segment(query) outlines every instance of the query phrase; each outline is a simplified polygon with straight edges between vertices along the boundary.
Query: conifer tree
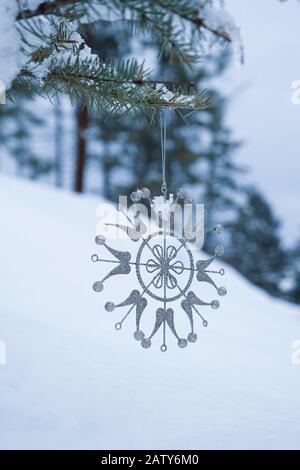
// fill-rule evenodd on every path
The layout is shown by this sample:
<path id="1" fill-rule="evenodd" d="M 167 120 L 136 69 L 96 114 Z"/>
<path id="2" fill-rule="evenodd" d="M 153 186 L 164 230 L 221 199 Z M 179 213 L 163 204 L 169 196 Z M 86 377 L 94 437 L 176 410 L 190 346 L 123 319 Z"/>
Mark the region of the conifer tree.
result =
<path id="1" fill-rule="evenodd" d="M 252 282 L 261 287 L 273 295 L 280 296 L 284 296 L 281 287 L 281 283 L 285 276 L 288 260 L 287 252 L 282 245 L 280 234 L 280 224 L 266 200 L 258 190 L 250 186 L 246 191 L 246 200 L 237 212 L 235 221 L 229 228 L 231 234 L 228 241 L 226 259 Z"/>
<path id="2" fill-rule="evenodd" d="M 41 128 L 44 123 L 44 119 L 32 109 L 31 102 L 31 97 L 32 93 L 24 93 L 24 91 L 14 87 L 12 91 L 15 97 L 14 101 L 8 101 L 5 106 L 0 106 L 0 119 L 1 123 L 0 130 L 0 148 L 2 160 L 5 154 L 13 158 L 15 163 L 14 168 L 15 173 L 32 179 L 36 179 L 42 176 L 49 174 L 54 168 L 53 163 L 46 158 L 42 158 L 33 147 L 32 142 L 32 131 Z"/>
<path id="3" fill-rule="evenodd" d="M 283 295 L 287 300 L 295 303 L 300 304 L 300 240 L 297 240 L 294 246 L 288 250 L 287 255 L 287 260 L 286 285 L 283 286 Z"/>

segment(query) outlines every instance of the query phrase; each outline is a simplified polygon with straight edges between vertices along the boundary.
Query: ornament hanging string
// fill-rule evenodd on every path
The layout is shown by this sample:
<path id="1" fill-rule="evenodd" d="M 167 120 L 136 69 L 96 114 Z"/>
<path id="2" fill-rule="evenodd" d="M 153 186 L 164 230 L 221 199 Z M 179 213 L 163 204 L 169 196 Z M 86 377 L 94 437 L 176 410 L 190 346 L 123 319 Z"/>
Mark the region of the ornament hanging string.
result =
<path id="1" fill-rule="evenodd" d="M 162 171 L 162 183 L 161 190 L 164 197 L 165 203 L 166 201 L 167 192 L 166 173 L 166 111 L 167 110 L 163 109 L 160 112 L 160 120 L 161 142 L 161 149 Z"/>

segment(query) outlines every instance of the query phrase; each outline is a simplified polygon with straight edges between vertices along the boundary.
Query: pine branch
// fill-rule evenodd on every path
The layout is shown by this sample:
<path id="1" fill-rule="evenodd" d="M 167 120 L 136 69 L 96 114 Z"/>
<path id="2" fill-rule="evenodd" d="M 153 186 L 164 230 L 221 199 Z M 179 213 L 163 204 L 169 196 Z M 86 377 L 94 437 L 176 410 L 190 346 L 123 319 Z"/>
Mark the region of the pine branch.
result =
<path id="1" fill-rule="evenodd" d="M 126 11 L 128 20 L 128 13 L 132 19 L 131 23 L 135 22 L 139 29 L 145 29 L 151 32 L 155 39 L 161 43 L 162 47 L 162 53 L 169 54 L 171 51 L 177 55 L 180 60 L 187 64 L 193 63 L 199 56 L 193 52 L 192 44 L 183 42 L 183 31 L 173 25 L 173 20 L 171 16 L 162 15 L 161 9 L 154 3 L 142 0 L 114 0 L 110 1 L 104 0 L 57 0 L 53 1 L 44 1 L 35 10 L 26 9 L 19 12 L 16 18 L 17 21 L 28 20 L 41 16 L 47 16 L 54 15 L 60 17 L 69 17 L 69 19 L 75 19 L 79 21 L 82 16 L 90 17 L 91 22 L 95 22 L 95 17 L 103 19 L 96 7 L 105 6 L 114 10 L 120 18 L 126 17 Z M 81 8 L 80 12 L 75 9 Z"/>
<path id="2" fill-rule="evenodd" d="M 150 116 L 152 120 L 157 110 L 163 108 L 192 110 L 197 109 L 206 109 L 209 105 L 209 97 L 205 91 L 200 93 L 195 89 L 194 84 L 191 84 L 192 90 L 188 89 L 186 83 L 172 82 L 153 80 L 145 78 L 147 74 L 136 61 L 120 61 L 116 64 L 112 62 L 108 63 L 103 63 L 91 62 L 73 64 L 60 62 L 56 64 L 53 62 L 49 73 L 45 78 L 41 94 L 46 93 L 51 99 L 58 93 L 67 93 L 74 100 L 80 100 L 90 108 L 95 108 L 107 114 L 114 114 L 120 116 L 129 111 L 133 111 L 140 116 Z M 33 72 L 25 69 L 21 72 L 20 80 L 37 79 Z M 172 87 L 173 91 L 165 87 Z M 136 77 L 131 80 L 130 76 Z"/>
<path id="3" fill-rule="evenodd" d="M 142 30 L 150 30 L 155 39 L 161 43 L 162 53 L 175 54 L 185 63 L 190 64 L 197 58 L 197 43 L 203 37 L 198 33 L 206 30 L 218 37 L 230 42 L 230 37 L 226 32 L 214 30 L 201 17 L 201 12 L 194 7 L 196 3 L 189 0 L 126 0 L 49 0 L 41 2 L 35 9 L 24 9 L 19 12 L 17 20 L 24 45 L 24 51 L 28 56 L 28 64 L 20 75 L 20 81 L 29 84 L 30 80 L 36 80 L 42 82 L 41 93 L 45 93 L 50 97 L 61 92 L 70 94 L 71 99 L 82 99 L 86 105 L 114 114 L 122 114 L 130 110 L 140 115 L 147 113 L 152 116 L 160 108 L 196 110 L 209 107 L 209 100 L 205 92 L 198 92 L 192 82 L 185 83 L 151 79 L 147 70 L 135 61 L 124 61 L 104 63 L 100 58 L 91 52 L 82 39 L 74 30 L 78 28 L 84 16 L 84 22 L 90 23 L 103 19 L 102 9 L 97 7 L 107 7 L 119 18 L 129 21 Z M 41 22 L 40 17 L 48 17 L 51 33 L 43 31 L 46 22 Z M 190 27 L 187 41 L 185 28 L 188 23 Z M 31 41 L 32 36 L 39 39 Z"/>
<path id="4" fill-rule="evenodd" d="M 153 3 L 161 6 L 163 9 L 167 10 L 171 13 L 176 15 L 185 20 L 191 23 L 199 29 L 203 28 L 207 30 L 216 36 L 226 41 L 231 42 L 231 39 L 228 33 L 224 31 L 220 31 L 213 28 L 206 24 L 205 19 L 201 18 L 200 13 L 197 9 L 193 8 L 189 11 L 188 7 L 188 2 L 183 2 L 183 7 L 181 9 L 178 1 L 175 8 L 170 1 L 158 0 L 160 1 L 155 1 L 149 0 Z"/>
<path id="5" fill-rule="evenodd" d="M 153 22 L 153 18 L 151 18 L 151 14 L 155 14 L 155 8 L 159 6 L 173 15 L 174 15 L 193 24 L 198 29 L 205 29 L 220 38 L 231 43 L 230 35 L 224 31 L 220 31 L 210 27 L 199 14 L 198 10 L 194 6 L 190 7 L 190 2 L 185 1 L 174 2 L 167 0 L 154 1 L 152 0 L 146 1 L 126 0 L 115 0 L 110 2 L 98 0 L 55 0 L 51 1 L 47 0 L 40 3 L 37 8 L 33 10 L 27 9 L 20 11 L 16 18 L 17 21 L 24 20 L 43 15 L 53 15 L 64 16 L 64 9 L 69 6 L 75 6 L 79 4 L 83 4 L 87 7 L 91 4 L 95 3 L 101 5 L 108 5 L 110 3 L 124 13 L 124 8 L 134 11 L 143 16 L 145 21 Z M 161 33 L 163 33 L 163 28 L 159 26 L 159 24 L 154 22 L 155 28 Z M 148 10 L 148 14 L 144 13 Z M 147 10 L 147 4 L 149 4 Z"/>
<path id="6" fill-rule="evenodd" d="M 87 80 L 92 81 L 94 80 L 103 83 L 125 84 L 131 84 L 136 85 L 141 87 L 146 86 L 151 86 L 160 85 L 164 86 L 169 87 L 169 90 L 174 89 L 181 90 L 191 88 L 195 88 L 196 86 L 193 82 L 189 81 L 169 81 L 165 80 L 143 79 L 130 79 L 124 80 L 116 78 L 108 78 L 100 77 L 96 75 L 90 75 L 70 74 L 79 79 Z M 26 69 L 21 69 L 21 75 L 25 77 L 29 77 L 37 79 L 33 73 Z M 49 75 L 46 79 L 49 80 Z"/>

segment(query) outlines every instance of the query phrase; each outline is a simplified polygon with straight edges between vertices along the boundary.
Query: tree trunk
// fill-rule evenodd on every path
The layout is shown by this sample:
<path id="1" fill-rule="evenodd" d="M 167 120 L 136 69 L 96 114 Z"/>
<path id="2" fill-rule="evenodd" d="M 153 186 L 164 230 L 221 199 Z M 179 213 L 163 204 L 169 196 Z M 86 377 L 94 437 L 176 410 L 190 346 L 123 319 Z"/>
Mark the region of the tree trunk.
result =
<path id="1" fill-rule="evenodd" d="M 55 126 L 55 179 L 55 183 L 57 187 L 63 187 L 63 170 L 62 166 L 63 156 L 63 147 L 62 143 L 63 127 L 63 119 L 61 107 L 60 103 L 56 103 L 54 108 Z"/>
<path id="2" fill-rule="evenodd" d="M 86 146 L 87 148 L 86 136 L 85 134 L 88 127 L 88 122 L 89 120 L 88 115 L 88 111 L 86 106 L 82 107 L 79 103 L 76 113 L 77 125 L 77 151 L 75 173 L 75 181 L 74 190 L 80 193 L 84 191 L 84 176 L 86 164 Z"/>

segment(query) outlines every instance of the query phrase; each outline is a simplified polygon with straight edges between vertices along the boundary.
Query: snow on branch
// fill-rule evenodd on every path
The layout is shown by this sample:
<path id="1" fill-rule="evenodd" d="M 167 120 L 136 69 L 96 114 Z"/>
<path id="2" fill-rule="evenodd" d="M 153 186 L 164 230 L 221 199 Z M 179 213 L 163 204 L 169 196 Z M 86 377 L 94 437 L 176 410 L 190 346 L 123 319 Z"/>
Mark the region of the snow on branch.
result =
<path id="1" fill-rule="evenodd" d="M 0 46 L 0 58 L 4 64 L 11 43 L 14 47 L 6 73 L 1 69 L 1 78 L 9 86 L 14 77 L 23 85 L 29 85 L 32 80 L 38 83 L 41 94 L 46 93 L 50 98 L 59 93 L 68 93 L 72 99 L 79 99 L 88 105 L 110 113 L 122 114 L 130 110 L 139 114 L 145 112 L 152 116 L 154 111 L 163 107 L 178 109 L 199 109 L 208 107 L 209 100 L 205 92 L 198 92 L 192 83 L 181 83 L 153 80 L 143 64 L 138 64 L 136 60 L 104 62 L 98 55 L 93 54 L 78 32 L 82 24 L 90 24 L 100 20 L 111 21 L 122 19 L 130 23 L 140 33 L 151 33 L 154 41 L 161 43 L 161 53 L 174 56 L 186 64 L 190 65 L 197 61 L 206 45 L 211 43 L 217 39 L 224 43 L 232 43 L 238 39 L 238 31 L 231 17 L 222 9 L 216 9 L 214 0 L 161 0 L 157 1 L 147 0 L 46 0 L 2 0 L 0 8 L 0 33 L 7 32 L 6 40 Z"/>
<path id="2" fill-rule="evenodd" d="M 40 83 L 41 91 L 47 93 L 50 99 L 58 93 L 68 93 L 72 100 L 84 101 L 87 106 L 96 108 L 104 112 L 121 115 L 129 111 L 133 111 L 138 114 L 147 114 L 152 117 L 154 109 L 166 107 L 177 109 L 197 109 L 206 108 L 209 104 L 209 99 L 205 92 L 200 93 L 195 90 L 193 84 L 170 82 L 165 81 L 161 82 L 149 78 L 150 71 L 146 69 L 134 59 L 104 62 L 87 46 L 81 36 L 75 31 L 66 30 L 61 25 L 57 36 L 51 35 L 48 45 L 42 47 L 36 50 L 31 59 L 31 65 L 22 69 L 20 79 L 34 79 Z"/>

